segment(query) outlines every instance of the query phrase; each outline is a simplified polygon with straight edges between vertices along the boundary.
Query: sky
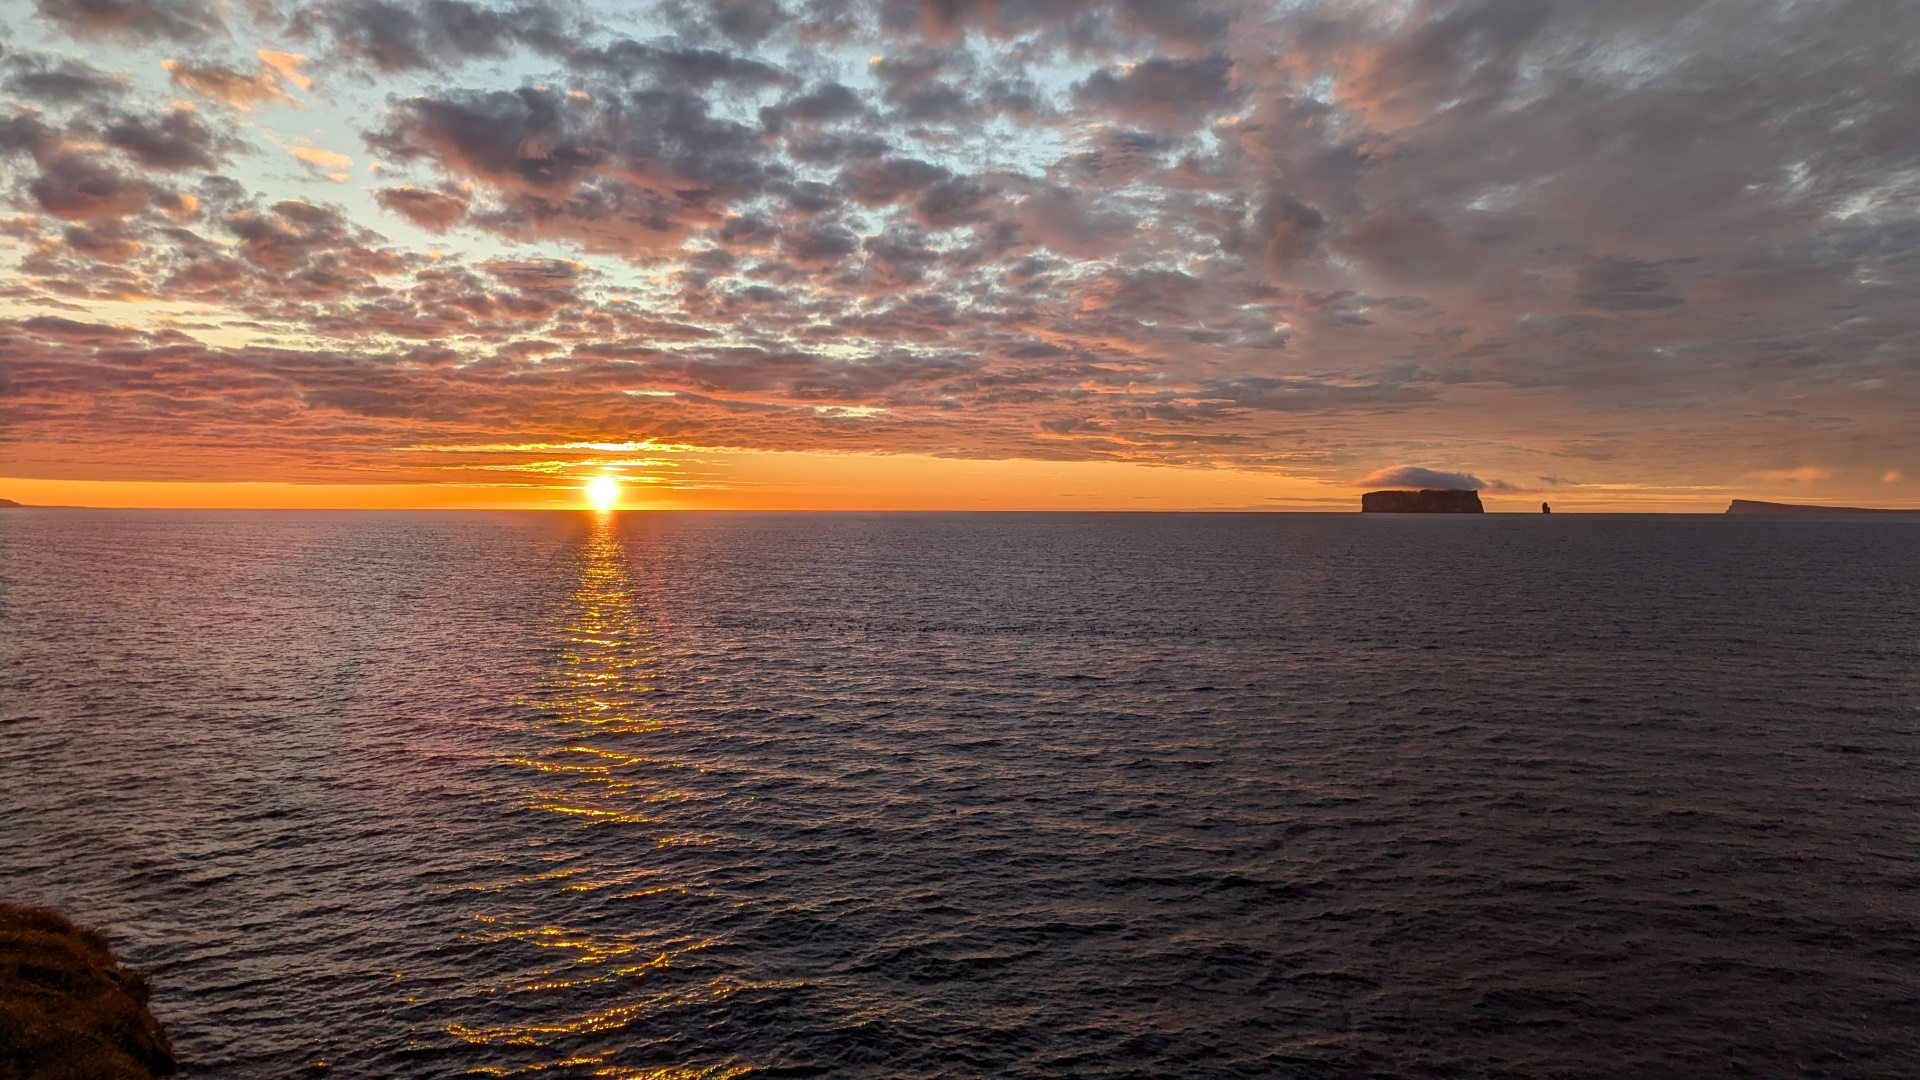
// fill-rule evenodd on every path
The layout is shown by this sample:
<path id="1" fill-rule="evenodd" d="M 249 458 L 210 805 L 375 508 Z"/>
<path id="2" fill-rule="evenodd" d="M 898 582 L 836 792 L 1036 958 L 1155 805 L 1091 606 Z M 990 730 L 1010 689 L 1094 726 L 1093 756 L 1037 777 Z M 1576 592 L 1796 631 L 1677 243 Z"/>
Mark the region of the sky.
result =
<path id="1" fill-rule="evenodd" d="M 424 507 L 577 505 L 586 478 L 619 475 L 630 508 L 1353 509 L 1373 486 L 1473 486 L 1491 509 L 1718 510 L 1732 497 L 1914 508 L 1920 496 L 1920 4 L 1835 0 L 1298 3 L 1167 0 L 733 0 L 633 3 L 337 0 L 0 0 L 0 498 L 91 505 Z"/>

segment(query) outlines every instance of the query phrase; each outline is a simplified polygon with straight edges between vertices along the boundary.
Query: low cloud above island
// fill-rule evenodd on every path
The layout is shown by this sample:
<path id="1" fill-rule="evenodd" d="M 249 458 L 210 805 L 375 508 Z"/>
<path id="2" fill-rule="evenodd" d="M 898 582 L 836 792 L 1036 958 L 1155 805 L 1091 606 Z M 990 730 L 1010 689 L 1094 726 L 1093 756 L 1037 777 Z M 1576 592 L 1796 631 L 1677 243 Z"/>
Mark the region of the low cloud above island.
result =
<path id="1" fill-rule="evenodd" d="M 1375 489 L 1466 489 L 1500 493 L 1520 493 L 1528 490 L 1497 479 L 1486 480 L 1469 473 L 1437 470 L 1419 466 L 1401 464 L 1379 469 L 1351 482 L 1351 486 Z"/>
<path id="2" fill-rule="evenodd" d="M 755 0 L 619 8 L 448 0 L 423 6 L 364 0 L 245 4 L 0 0 L 0 217 L 0 477 L 485 483 L 537 457 L 427 463 L 417 445 L 659 443 L 708 450 L 1120 464 L 1245 473 L 1294 498 L 1329 497 L 1382 461 L 1467 461 L 1491 476 L 1581 476 L 1580 497 L 1696 499 L 1806 485 L 1802 463 L 1819 461 L 1821 491 L 1900 500 L 1919 469 L 1920 142 L 1910 134 L 1920 6 L 1848 2 L 1296 4 L 1079 0 L 1059 3 Z M 1404 464 L 1389 485 L 1527 490 L 1499 480 Z"/>

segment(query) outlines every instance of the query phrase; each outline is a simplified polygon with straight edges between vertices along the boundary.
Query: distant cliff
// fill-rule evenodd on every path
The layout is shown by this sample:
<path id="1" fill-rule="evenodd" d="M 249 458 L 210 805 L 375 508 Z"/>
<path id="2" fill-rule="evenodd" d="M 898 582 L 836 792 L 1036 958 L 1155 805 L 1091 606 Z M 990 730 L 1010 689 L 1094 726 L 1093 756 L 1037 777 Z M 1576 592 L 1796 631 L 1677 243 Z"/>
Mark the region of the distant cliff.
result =
<path id="1" fill-rule="evenodd" d="M 1476 490 L 1448 489 L 1424 489 L 1420 490 L 1385 490 L 1365 493 L 1362 497 L 1362 513 L 1484 513 L 1483 508 Z"/>
<path id="2" fill-rule="evenodd" d="M 9 508 L 20 508 L 24 505 L 13 500 L 0 498 L 0 509 Z"/>
<path id="3" fill-rule="evenodd" d="M 177 1067 L 166 1033 L 147 1007 L 149 988 L 145 976 L 121 966 L 100 933 L 76 925 L 51 909 L 0 904 L 0 1076 L 132 1080 L 174 1075 Z"/>
<path id="4" fill-rule="evenodd" d="M 1920 510 L 1883 509 L 1779 503 L 1734 499 L 1726 513 L 1744 515 L 1809 515 L 1832 514 L 1920 514 Z"/>

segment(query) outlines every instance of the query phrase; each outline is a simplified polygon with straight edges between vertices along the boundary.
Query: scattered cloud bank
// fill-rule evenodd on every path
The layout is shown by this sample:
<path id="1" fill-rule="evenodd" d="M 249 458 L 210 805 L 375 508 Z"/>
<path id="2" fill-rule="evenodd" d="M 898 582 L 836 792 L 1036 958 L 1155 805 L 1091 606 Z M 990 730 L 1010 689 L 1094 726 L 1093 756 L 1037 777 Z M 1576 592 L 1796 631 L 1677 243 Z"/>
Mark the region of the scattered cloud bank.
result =
<path id="1" fill-rule="evenodd" d="M 63 475 L 433 477 L 393 447 L 430 443 L 671 441 L 748 448 L 1123 461 L 1268 471 L 1338 483 L 1383 461 L 1452 460 L 1508 475 L 1695 484 L 1754 478 L 1902 483 L 1919 460 L 1920 142 L 1911 136 L 1920 6 L 1699 0 L 1652 5 L 1420 0 L 1408 5 L 1122 0 L 1004 3 L 969 0 L 751 0 L 609 9 L 513 2 L 0 0 L 0 19 L 22 31 L 0 57 L 0 466 Z M 1360 483 L 1454 486 L 1519 492 L 1503 482 L 1402 464 Z"/>

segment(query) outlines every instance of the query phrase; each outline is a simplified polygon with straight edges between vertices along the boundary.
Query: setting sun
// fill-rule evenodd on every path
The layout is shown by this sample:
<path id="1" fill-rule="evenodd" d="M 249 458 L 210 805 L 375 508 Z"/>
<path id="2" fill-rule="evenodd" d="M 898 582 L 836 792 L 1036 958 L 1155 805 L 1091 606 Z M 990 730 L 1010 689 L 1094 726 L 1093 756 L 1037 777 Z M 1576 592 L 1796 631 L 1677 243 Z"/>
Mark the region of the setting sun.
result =
<path id="1" fill-rule="evenodd" d="M 620 496 L 620 483 L 614 476 L 602 474 L 589 481 L 585 486 L 585 492 L 589 501 L 596 510 L 605 511 L 613 509 L 617 506 Z"/>

